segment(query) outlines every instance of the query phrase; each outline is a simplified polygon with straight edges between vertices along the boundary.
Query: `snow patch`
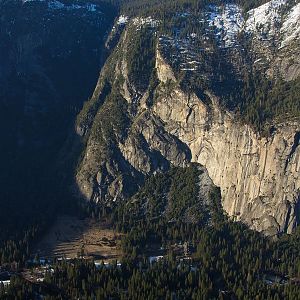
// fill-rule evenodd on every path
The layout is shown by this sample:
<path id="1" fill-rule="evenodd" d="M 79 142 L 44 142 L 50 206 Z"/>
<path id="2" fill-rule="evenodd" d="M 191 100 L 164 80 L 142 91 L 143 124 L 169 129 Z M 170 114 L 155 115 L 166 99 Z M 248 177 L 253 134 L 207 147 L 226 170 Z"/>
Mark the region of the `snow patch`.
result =
<path id="1" fill-rule="evenodd" d="M 137 17 L 133 19 L 133 24 L 138 27 L 145 26 L 143 25 L 148 25 L 154 28 L 155 27 L 157 27 L 159 23 L 159 21 L 154 19 L 150 16 L 146 18 L 142 17 Z"/>
<path id="2" fill-rule="evenodd" d="M 150 256 L 149 259 L 149 263 L 152 264 L 160 261 L 164 259 L 164 256 Z"/>
<path id="3" fill-rule="evenodd" d="M 45 0 L 22 0 L 23 3 L 30 2 L 45 2 Z"/>
<path id="4" fill-rule="evenodd" d="M 219 40 L 223 42 L 225 47 L 231 47 L 235 45 L 238 32 L 241 31 L 244 24 L 244 19 L 242 15 L 242 12 L 238 5 L 232 4 L 227 4 L 223 7 L 212 5 L 209 6 L 209 11 L 207 17 L 209 26 L 214 26 L 216 29 L 216 34 Z"/>
<path id="5" fill-rule="evenodd" d="M 69 11 L 71 10 L 75 10 L 84 9 L 89 11 L 90 12 L 96 12 L 98 8 L 98 5 L 92 3 L 88 3 L 84 5 L 74 4 L 70 5 L 66 5 L 63 3 L 57 0 L 45 1 L 47 0 L 23 0 L 23 3 L 30 2 L 47 2 L 48 6 L 49 9 L 56 10 L 64 9 Z"/>
<path id="6" fill-rule="evenodd" d="M 96 8 L 98 7 L 94 4 L 86 4 L 86 7 L 88 11 L 92 12 L 96 12 L 98 10 Z"/>
<path id="7" fill-rule="evenodd" d="M 2 283 L 4 287 L 8 287 L 10 284 L 10 280 L 3 280 L 5 281 L 0 281 L 0 286 Z"/>
<path id="8" fill-rule="evenodd" d="M 125 25 L 128 21 L 128 16 L 121 15 L 118 20 L 117 23 L 119 25 Z"/>
<path id="9" fill-rule="evenodd" d="M 192 37 L 185 39 L 173 38 L 169 36 L 159 36 L 159 48 L 162 54 L 162 55 L 166 56 L 170 60 L 171 64 L 175 64 L 180 70 L 185 71 L 196 71 L 200 69 L 201 63 L 201 53 L 205 50 L 198 47 L 197 43 L 195 43 Z"/>
<path id="10" fill-rule="evenodd" d="M 299 3 L 293 7 L 291 11 L 286 17 L 281 29 L 281 32 L 283 36 L 283 39 L 281 43 L 280 48 L 284 47 L 288 44 L 296 40 L 300 40 L 300 3 Z"/>
<path id="11" fill-rule="evenodd" d="M 66 6 L 64 4 L 58 1 L 55 0 L 53 1 L 48 2 L 48 7 L 51 9 L 62 9 Z"/>
<path id="12" fill-rule="evenodd" d="M 246 23 L 246 31 L 259 33 L 263 39 L 267 39 L 268 36 L 272 36 L 280 25 L 281 20 L 281 16 L 280 11 L 282 6 L 286 4 L 287 0 L 273 0 L 257 8 L 253 9 L 248 12 L 248 19 Z"/>

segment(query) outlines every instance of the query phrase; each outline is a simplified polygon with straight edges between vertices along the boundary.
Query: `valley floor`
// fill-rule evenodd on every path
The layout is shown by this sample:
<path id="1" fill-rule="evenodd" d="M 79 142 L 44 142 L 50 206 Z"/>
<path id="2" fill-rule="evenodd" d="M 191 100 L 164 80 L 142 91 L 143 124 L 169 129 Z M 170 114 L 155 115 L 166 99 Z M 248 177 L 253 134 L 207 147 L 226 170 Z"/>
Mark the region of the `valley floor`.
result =
<path id="1" fill-rule="evenodd" d="M 120 244 L 121 238 L 121 234 L 111 229 L 105 224 L 97 223 L 89 219 L 80 219 L 76 217 L 66 216 L 60 216 L 45 236 L 36 246 L 33 252 L 33 257 L 36 257 L 50 259 L 58 258 L 73 259 L 82 256 L 107 262 L 120 259 L 122 255 Z"/>

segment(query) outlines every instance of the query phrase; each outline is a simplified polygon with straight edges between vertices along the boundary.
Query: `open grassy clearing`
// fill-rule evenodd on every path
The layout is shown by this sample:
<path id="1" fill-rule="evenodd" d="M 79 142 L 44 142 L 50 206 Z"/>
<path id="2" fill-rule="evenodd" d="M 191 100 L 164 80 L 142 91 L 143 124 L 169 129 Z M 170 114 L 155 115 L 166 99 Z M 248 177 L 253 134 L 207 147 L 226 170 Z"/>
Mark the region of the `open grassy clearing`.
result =
<path id="1" fill-rule="evenodd" d="M 92 257 L 96 260 L 110 261 L 121 258 L 122 254 L 120 245 L 121 239 L 121 235 L 113 230 L 109 229 L 107 225 L 95 222 L 89 219 L 80 219 L 75 217 L 65 216 L 60 216 L 55 223 L 41 241 L 36 246 L 33 252 L 34 257 L 38 254 L 40 258 L 75 258 L 79 256 Z"/>

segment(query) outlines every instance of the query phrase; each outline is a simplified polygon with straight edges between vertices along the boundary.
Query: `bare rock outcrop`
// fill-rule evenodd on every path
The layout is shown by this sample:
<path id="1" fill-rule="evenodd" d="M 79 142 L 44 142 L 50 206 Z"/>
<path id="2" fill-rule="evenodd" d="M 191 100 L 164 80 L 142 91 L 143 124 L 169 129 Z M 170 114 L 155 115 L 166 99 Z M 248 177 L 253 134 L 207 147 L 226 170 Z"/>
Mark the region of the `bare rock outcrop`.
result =
<path id="1" fill-rule="evenodd" d="M 221 188 L 223 209 L 231 216 L 248 224 L 252 228 L 259 231 L 264 231 L 268 234 L 274 234 L 278 232 L 291 232 L 296 225 L 299 214 L 300 180 L 300 148 L 299 144 L 300 128 L 296 122 L 277 125 L 272 135 L 267 138 L 259 136 L 251 127 L 238 123 L 231 114 L 225 111 L 219 106 L 217 98 L 209 94 L 213 104 L 209 107 L 194 95 L 186 95 L 179 88 L 175 88 L 170 95 L 161 97 L 153 108 L 153 113 L 164 122 L 166 130 L 187 145 L 191 151 L 192 161 L 204 165 L 215 184 Z"/>
<path id="2" fill-rule="evenodd" d="M 141 184 L 146 176 L 169 169 L 170 165 L 185 166 L 192 162 L 199 163 L 205 167 L 214 184 L 221 188 L 223 208 L 232 218 L 248 224 L 251 228 L 269 235 L 273 235 L 283 232 L 291 233 L 299 222 L 300 210 L 300 124 L 294 121 L 274 125 L 271 134 L 265 137 L 256 132 L 251 126 L 242 123 L 235 115 L 224 108 L 217 97 L 210 91 L 205 91 L 203 97 L 183 90 L 176 78 L 171 66 L 165 60 L 157 47 L 155 70 L 159 81 L 154 91 L 150 89 L 139 93 L 128 77 L 128 63 L 126 59 L 126 44 L 130 38 L 126 28 L 119 43 L 111 57 L 104 67 L 95 92 L 79 119 L 77 130 L 86 140 L 86 146 L 76 176 L 77 184 L 81 193 L 86 199 L 98 202 L 103 201 L 107 202 L 123 200 Z M 105 80 L 109 77 L 110 84 L 109 91 L 105 91 Z"/>

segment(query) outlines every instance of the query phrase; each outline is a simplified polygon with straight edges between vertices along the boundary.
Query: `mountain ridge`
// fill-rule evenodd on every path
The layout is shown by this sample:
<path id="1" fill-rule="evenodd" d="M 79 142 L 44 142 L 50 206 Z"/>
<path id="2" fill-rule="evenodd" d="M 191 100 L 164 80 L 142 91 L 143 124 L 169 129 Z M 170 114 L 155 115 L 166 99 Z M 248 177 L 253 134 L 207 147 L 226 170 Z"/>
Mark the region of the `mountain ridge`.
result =
<path id="1" fill-rule="evenodd" d="M 148 68 L 134 69 L 135 74 L 148 74 L 146 79 L 132 75 L 132 61 L 128 61 L 130 54 L 130 42 L 138 35 L 137 43 L 143 44 L 143 38 L 147 31 L 156 37 L 159 21 L 152 18 L 135 18 L 131 20 L 123 16 L 122 20 L 127 24 L 117 45 L 102 72 L 94 94 L 77 120 L 77 132 L 81 135 L 87 134 L 86 150 L 76 175 L 78 187 L 86 198 L 101 203 L 118 202 L 130 195 L 128 188 L 136 190 L 143 178 L 154 172 L 167 170 L 170 165 L 181 166 L 188 165 L 191 161 L 200 163 L 206 167 L 210 176 L 216 185 L 221 187 L 223 208 L 233 217 L 246 223 L 252 228 L 271 236 L 284 232 L 291 233 L 298 223 L 299 212 L 299 147 L 293 141 L 299 130 L 299 123 L 295 121 L 271 124 L 269 138 L 257 133 L 250 127 L 237 120 L 234 113 L 224 107 L 220 96 L 216 95 L 213 89 L 204 85 L 197 95 L 191 90 L 184 91 L 182 84 L 186 81 L 178 79 L 178 73 L 170 63 L 170 57 L 161 53 L 158 41 L 147 49 L 145 56 L 151 62 Z M 109 82 L 110 90 L 108 99 L 100 97 L 104 81 Z M 117 111 L 123 115 L 119 120 L 114 119 Z M 214 50 L 223 46 L 206 44 Z M 97 106 L 97 110 L 88 108 Z M 182 51 L 190 51 L 188 47 Z M 113 114 L 110 120 L 108 114 Z"/>

